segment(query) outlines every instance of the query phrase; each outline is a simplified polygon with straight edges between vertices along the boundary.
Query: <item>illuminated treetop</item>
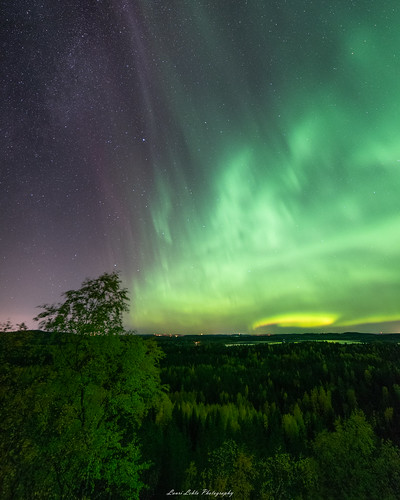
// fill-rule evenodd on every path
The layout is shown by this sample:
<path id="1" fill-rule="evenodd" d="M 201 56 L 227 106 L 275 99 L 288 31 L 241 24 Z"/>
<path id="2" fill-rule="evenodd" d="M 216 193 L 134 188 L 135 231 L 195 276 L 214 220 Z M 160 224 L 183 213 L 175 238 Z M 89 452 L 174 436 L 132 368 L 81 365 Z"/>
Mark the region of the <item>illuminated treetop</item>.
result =
<path id="1" fill-rule="evenodd" d="M 79 290 L 71 290 L 64 293 L 65 302 L 51 305 L 45 304 L 40 307 L 44 310 L 33 319 L 39 322 L 39 326 L 47 331 L 66 333 L 100 335 L 119 334 L 123 332 L 122 317 L 124 312 L 128 310 L 128 297 L 127 290 L 122 287 L 120 278 L 117 272 L 105 273 L 96 279 L 86 279 Z"/>

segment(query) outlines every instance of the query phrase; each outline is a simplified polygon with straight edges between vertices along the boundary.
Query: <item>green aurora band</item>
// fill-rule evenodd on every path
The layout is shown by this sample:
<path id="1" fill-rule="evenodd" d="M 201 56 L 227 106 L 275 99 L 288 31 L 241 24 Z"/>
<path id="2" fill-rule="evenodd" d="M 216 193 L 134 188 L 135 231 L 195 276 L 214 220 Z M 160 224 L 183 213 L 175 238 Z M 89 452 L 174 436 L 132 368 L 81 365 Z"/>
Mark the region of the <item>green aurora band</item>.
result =
<path id="1" fill-rule="evenodd" d="M 153 156 L 154 186 L 148 216 L 143 219 L 141 242 L 143 249 L 140 278 L 135 276 L 132 287 L 134 301 L 133 320 L 141 331 L 188 333 L 304 331 L 345 331 L 370 323 L 369 331 L 390 330 L 400 322 L 400 91 L 400 16 L 397 2 L 358 2 L 358 7 L 341 1 L 333 11 L 325 1 L 318 6 L 295 0 L 277 3 L 250 1 L 231 11 L 227 1 L 211 8 L 206 2 L 187 2 L 175 16 L 181 31 L 171 41 L 172 25 L 162 26 L 152 10 L 145 13 L 159 35 L 153 38 L 154 49 L 165 53 L 166 65 L 154 78 L 171 124 L 161 138 L 155 124 L 151 140 L 159 143 L 159 154 Z"/>

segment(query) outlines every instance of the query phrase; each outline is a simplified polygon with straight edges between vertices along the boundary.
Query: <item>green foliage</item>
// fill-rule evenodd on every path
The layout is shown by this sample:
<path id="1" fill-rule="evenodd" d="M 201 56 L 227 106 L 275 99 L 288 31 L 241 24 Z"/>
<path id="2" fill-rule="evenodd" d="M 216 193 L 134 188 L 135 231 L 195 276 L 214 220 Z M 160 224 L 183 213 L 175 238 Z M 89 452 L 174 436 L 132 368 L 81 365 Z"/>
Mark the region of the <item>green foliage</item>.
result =
<path id="1" fill-rule="evenodd" d="M 53 332 L 98 335 L 123 333 L 122 316 L 124 311 L 128 311 L 128 295 L 126 289 L 121 288 L 121 281 L 117 272 L 112 273 L 105 273 L 98 278 L 85 280 L 79 290 L 71 290 L 64 293 L 65 299 L 63 303 L 50 305 L 46 304 L 39 306 L 44 309 L 35 319 L 44 330 Z"/>
<path id="2" fill-rule="evenodd" d="M 194 461 L 191 461 L 188 468 L 185 470 L 185 474 L 183 484 L 183 489 L 186 491 L 193 488 L 199 484 L 198 473 L 197 468 Z"/>
<path id="3" fill-rule="evenodd" d="M 245 500 L 249 500 L 254 489 L 254 480 L 257 474 L 256 471 L 256 466 L 254 456 L 249 455 L 242 450 L 239 451 L 234 464 L 234 473 L 228 486 L 234 493 L 236 497 Z"/>
<path id="4" fill-rule="evenodd" d="M 44 497 L 69 498 L 163 498 L 168 491 L 200 490 L 233 491 L 236 498 L 255 500 L 260 498 L 306 500 L 400 498 L 400 433 L 396 424 L 400 414 L 400 347 L 395 344 L 343 345 L 321 343 L 245 346 L 229 349 L 218 339 L 195 346 L 190 339 L 157 338 L 167 355 L 161 361 L 161 382 L 170 386 L 169 397 L 162 393 L 157 365 L 162 353 L 155 344 L 130 335 L 15 334 L 1 336 L 0 363 L 2 411 L 0 418 L 0 430 L 5 437 L 0 443 L 2 492 L 4 498 Z"/>
<path id="5" fill-rule="evenodd" d="M 318 481 L 316 467 L 314 461 L 309 458 L 296 460 L 287 453 L 279 453 L 260 462 L 260 468 L 261 482 L 260 489 L 260 498 L 267 500 L 284 500 L 289 499 L 296 500 L 300 499 L 311 498 L 309 495 Z"/>
<path id="6" fill-rule="evenodd" d="M 254 457 L 248 454 L 237 446 L 236 442 L 232 440 L 227 440 L 220 447 L 209 453 L 208 466 L 202 473 L 203 485 L 204 489 L 210 489 L 221 492 L 232 490 L 237 497 L 241 499 L 246 500 L 250 498 L 251 493 L 254 488 L 253 481 L 256 475 L 254 464 Z"/>
<path id="7" fill-rule="evenodd" d="M 140 471 L 147 467 L 142 462 L 137 434 L 141 421 L 151 407 L 155 405 L 160 390 L 158 376 L 155 366 L 158 354 L 140 339 L 129 337 L 125 339 L 118 337 L 68 337 L 52 348 L 54 364 L 43 371 L 32 370 L 28 367 L 14 371 L 26 380 L 26 386 L 6 401 L 3 410 L 9 416 L 4 431 L 13 431 L 12 441 L 8 440 L 8 449 L 3 457 L 9 471 L 3 485 L 3 498 L 16 498 L 15 493 L 33 491 L 38 497 L 46 497 L 48 491 L 56 492 L 56 497 L 81 498 L 99 491 L 112 492 L 122 498 L 135 498 L 143 485 L 140 479 Z M 17 418 L 21 408 L 25 411 L 24 419 Z M 14 477 L 17 481 L 10 482 L 10 477 Z"/>
<path id="8" fill-rule="evenodd" d="M 211 452 L 210 452 L 208 461 L 209 465 L 202 475 L 204 480 L 204 487 L 212 488 L 218 491 L 225 491 L 228 487 L 228 483 L 234 475 L 235 465 L 239 451 L 236 441 L 230 440 L 224 442 L 220 447 Z"/>
<path id="9" fill-rule="evenodd" d="M 330 433 L 324 431 L 318 435 L 313 445 L 316 459 L 319 477 L 319 490 L 321 497 L 332 500 L 338 498 L 349 499 L 373 499 L 381 497 L 386 499 L 397 499 L 400 491 L 398 479 L 400 474 L 400 450 L 389 443 L 378 444 L 372 428 L 361 411 L 357 411 L 352 414 L 348 420 L 336 422 L 335 431 Z M 384 491 L 386 496 L 381 496 Z"/>
<path id="10" fill-rule="evenodd" d="M 400 496 L 400 449 L 392 444 L 389 440 L 385 442 L 382 442 L 376 454 L 371 473 L 372 478 L 370 496 L 371 498 L 379 498 L 387 500 L 397 500 Z"/>
<path id="11" fill-rule="evenodd" d="M 98 280 L 85 280 L 81 290 L 66 293 L 66 303 L 56 306 L 47 306 L 41 316 L 47 328 L 53 327 L 64 334 L 16 334 L 5 339 L 0 373 L 1 389 L 0 431 L 4 437 L 0 444 L 2 460 L 0 465 L 1 497 L 7 499 L 22 498 L 138 498 L 143 487 L 142 472 L 151 465 L 143 460 L 140 441 L 140 430 L 151 409 L 156 408 L 168 415 L 169 407 L 163 396 L 158 365 L 163 353 L 153 341 L 146 341 L 134 335 L 115 335 L 121 332 L 126 293 L 121 289 L 118 275 L 102 275 Z"/>
<path id="12" fill-rule="evenodd" d="M 317 458 L 321 481 L 321 487 L 331 499 L 334 494 L 344 498 L 367 498 L 369 472 L 371 457 L 374 447 L 374 434 L 371 427 L 366 421 L 362 411 L 351 415 L 349 419 L 343 423 L 337 421 L 335 432 L 330 433 L 325 431 L 318 435 L 314 444 L 314 451 Z"/>
<path id="13" fill-rule="evenodd" d="M 321 343 L 239 346 L 233 349 L 225 347 L 222 340 L 213 339 L 196 346 L 188 338 L 174 339 L 161 338 L 160 343 L 167 354 L 162 363 L 162 381 L 170 386 L 171 417 L 159 423 L 165 438 L 154 453 L 168 458 L 158 463 L 160 482 L 152 486 L 151 498 L 160 497 L 172 488 L 178 490 L 205 488 L 217 490 L 232 490 L 237 498 L 271 498 L 315 500 L 336 498 L 379 498 L 379 488 L 389 499 L 400 498 L 397 489 L 399 448 L 385 439 L 390 439 L 398 446 L 400 439 L 396 424 L 400 411 L 400 348 L 394 344 L 344 345 Z M 356 463 L 358 455 L 363 466 L 359 468 Z M 334 496 L 337 489 L 341 496 Z"/>

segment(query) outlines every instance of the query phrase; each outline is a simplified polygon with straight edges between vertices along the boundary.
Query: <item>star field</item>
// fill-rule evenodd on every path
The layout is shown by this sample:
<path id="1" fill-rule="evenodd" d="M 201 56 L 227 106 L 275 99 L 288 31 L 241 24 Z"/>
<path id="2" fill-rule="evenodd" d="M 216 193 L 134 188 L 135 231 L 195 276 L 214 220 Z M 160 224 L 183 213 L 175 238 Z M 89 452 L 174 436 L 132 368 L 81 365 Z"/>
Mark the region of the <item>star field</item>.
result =
<path id="1" fill-rule="evenodd" d="M 246 2 L 97 0 L 88 2 L 35 1 L 2 4 L 0 136 L 2 140 L 0 170 L 0 320 L 24 321 L 32 327 L 37 304 L 59 301 L 62 291 L 78 287 L 83 280 L 118 268 L 133 302 L 126 324 L 141 331 L 189 333 L 303 331 L 399 331 L 400 261 L 400 144 L 398 140 L 400 102 L 397 83 L 400 79 L 399 7 L 395 1 L 371 2 L 267 2 L 252 0 Z"/>

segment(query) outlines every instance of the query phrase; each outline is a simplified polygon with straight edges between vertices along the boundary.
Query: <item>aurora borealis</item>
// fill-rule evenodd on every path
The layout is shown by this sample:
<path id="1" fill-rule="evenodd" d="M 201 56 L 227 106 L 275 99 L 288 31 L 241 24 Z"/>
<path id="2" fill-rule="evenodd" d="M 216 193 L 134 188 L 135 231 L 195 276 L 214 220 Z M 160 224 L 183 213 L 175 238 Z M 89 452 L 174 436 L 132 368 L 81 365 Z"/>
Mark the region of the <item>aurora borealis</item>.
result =
<path id="1" fill-rule="evenodd" d="M 239 2 L 195 0 L 167 1 L 99 0 L 82 7 L 77 0 L 68 6 L 42 1 L 8 8 L 9 32 L 6 53 L 7 95 L 2 116 L 10 120 L 3 157 L 5 195 L 1 201 L 7 225 L 2 222 L 1 317 L 25 321 L 34 305 L 58 300 L 59 293 L 109 269 L 119 268 L 132 297 L 132 312 L 127 324 L 144 332 L 206 333 L 298 331 L 400 331 L 400 140 L 400 98 L 397 86 L 400 79 L 400 8 L 395 1 L 315 2 L 247 0 Z"/>

